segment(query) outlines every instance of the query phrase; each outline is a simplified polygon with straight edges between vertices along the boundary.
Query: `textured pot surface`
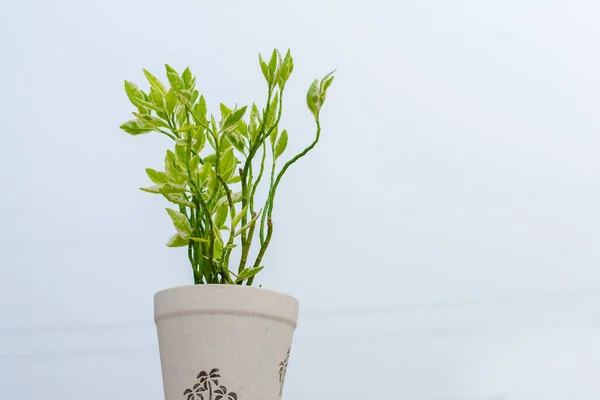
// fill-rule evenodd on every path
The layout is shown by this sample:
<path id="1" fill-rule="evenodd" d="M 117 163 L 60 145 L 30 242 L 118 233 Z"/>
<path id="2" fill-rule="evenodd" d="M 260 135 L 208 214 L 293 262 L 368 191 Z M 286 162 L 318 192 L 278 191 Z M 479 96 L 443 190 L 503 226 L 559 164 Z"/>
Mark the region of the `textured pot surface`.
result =
<path id="1" fill-rule="evenodd" d="M 154 299 L 155 320 L 158 334 L 164 388 L 166 400 L 277 400 L 281 397 L 293 335 L 298 315 L 298 303 L 296 299 L 285 294 L 260 288 L 235 285 L 197 285 L 172 288 L 158 292 Z"/>

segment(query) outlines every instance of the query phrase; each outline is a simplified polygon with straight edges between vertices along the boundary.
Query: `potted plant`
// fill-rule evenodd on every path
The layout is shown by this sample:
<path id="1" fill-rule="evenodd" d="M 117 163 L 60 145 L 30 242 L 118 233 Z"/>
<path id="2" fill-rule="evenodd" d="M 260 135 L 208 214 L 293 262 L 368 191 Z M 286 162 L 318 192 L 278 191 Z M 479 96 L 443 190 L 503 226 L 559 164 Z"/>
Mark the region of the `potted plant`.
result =
<path id="1" fill-rule="evenodd" d="M 167 150 L 163 170 L 145 169 L 154 185 L 141 190 L 162 196 L 172 204 L 167 210 L 176 232 L 167 242 L 167 247 L 185 247 L 192 268 L 194 285 L 166 289 L 155 294 L 154 306 L 166 400 L 271 400 L 281 397 L 298 310 L 298 301 L 287 294 L 250 286 L 263 267 L 262 262 L 274 232 L 273 212 L 277 190 L 288 168 L 313 149 L 319 140 L 321 129 L 319 114 L 334 76 L 332 72 L 311 84 L 305 99 L 316 124 L 316 137 L 304 150 L 283 162 L 289 133 L 280 127 L 285 87 L 295 65 L 290 52 L 283 56 L 275 49 L 267 63 L 259 54 L 260 67 L 267 83 L 267 99 L 263 108 L 256 105 L 229 107 L 221 103 L 218 117 L 208 113 L 206 100 L 196 88 L 196 79 L 188 67 L 181 74 L 166 64 L 167 86 L 151 73 L 143 70 L 150 86 L 147 93 L 131 82 L 125 81 L 125 92 L 136 109 L 134 118 L 119 127 L 132 136 L 156 131 L 172 140 L 175 148 Z"/>

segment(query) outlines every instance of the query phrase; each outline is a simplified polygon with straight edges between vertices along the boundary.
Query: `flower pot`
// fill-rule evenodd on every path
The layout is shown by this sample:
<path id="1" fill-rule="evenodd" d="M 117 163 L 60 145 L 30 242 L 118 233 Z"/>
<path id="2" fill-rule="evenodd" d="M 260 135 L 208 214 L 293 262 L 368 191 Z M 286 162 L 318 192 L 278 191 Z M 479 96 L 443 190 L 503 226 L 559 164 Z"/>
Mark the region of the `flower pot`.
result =
<path id="1" fill-rule="evenodd" d="M 172 288 L 158 292 L 154 299 L 155 320 L 157 327 L 165 400 L 277 400 L 281 397 L 293 335 L 297 323 L 298 300 L 285 294 L 260 288 L 235 285 L 197 285 Z"/>

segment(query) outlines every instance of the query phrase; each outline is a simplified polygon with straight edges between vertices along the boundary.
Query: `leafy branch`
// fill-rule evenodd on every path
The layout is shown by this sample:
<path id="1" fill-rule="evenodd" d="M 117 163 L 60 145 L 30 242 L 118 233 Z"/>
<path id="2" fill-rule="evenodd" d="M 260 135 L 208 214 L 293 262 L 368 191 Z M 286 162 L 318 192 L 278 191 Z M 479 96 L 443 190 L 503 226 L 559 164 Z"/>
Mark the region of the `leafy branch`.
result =
<path id="1" fill-rule="evenodd" d="M 174 148 L 167 150 L 164 162 L 164 171 L 146 168 L 148 177 L 154 185 L 140 190 L 162 196 L 177 207 L 167 209 L 176 231 L 166 244 L 170 247 L 186 247 L 196 284 L 252 284 L 256 274 L 263 269 L 262 261 L 273 234 L 273 207 L 277 189 L 287 169 L 314 148 L 319 141 L 321 130 L 319 115 L 329 87 L 333 80 L 333 73 L 313 82 L 307 93 L 307 104 L 316 122 L 316 137 L 313 142 L 278 168 L 277 162 L 287 149 L 288 131 L 279 129 L 283 108 L 283 92 L 295 65 L 289 50 L 284 57 L 275 49 L 267 63 L 259 53 L 260 67 L 268 86 L 267 100 L 261 111 L 256 105 L 230 108 L 223 104 L 219 106 L 220 115 L 209 114 L 206 101 L 196 88 L 196 79 L 188 67 L 180 75 L 172 66 L 166 65 L 167 86 L 147 70 L 142 70 L 150 86 L 147 93 L 131 82 L 125 81 L 125 91 L 130 101 L 136 108 L 134 118 L 119 127 L 133 136 L 156 131 L 174 141 Z M 261 209 L 256 211 L 258 189 L 263 181 L 268 183 L 268 190 Z M 231 255 L 239 243 L 241 250 L 237 274 L 231 270 Z M 254 236 L 258 229 L 260 242 L 255 254 L 254 262 L 249 262 Z M 223 239 L 223 233 L 228 234 L 227 241 Z M 255 178 L 252 171 L 259 171 Z"/>

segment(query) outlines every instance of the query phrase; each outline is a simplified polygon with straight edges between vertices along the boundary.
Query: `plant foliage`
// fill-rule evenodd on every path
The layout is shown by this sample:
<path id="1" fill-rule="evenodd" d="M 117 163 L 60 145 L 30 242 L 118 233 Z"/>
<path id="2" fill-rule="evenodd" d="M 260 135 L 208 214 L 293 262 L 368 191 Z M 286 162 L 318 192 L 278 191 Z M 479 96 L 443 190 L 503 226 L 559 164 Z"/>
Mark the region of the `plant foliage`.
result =
<path id="1" fill-rule="evenodd" d="M 289 50 L 283 58 L 278 50 L 274 50 L 267 62 L 259 53 L 260 66 L 268 87 L 266 104 L 260 110 L 258 105 L 229 107 L 221 103 L 217 116 L 208 113 L 206 99 L 196 88 L 196 78 L 187 67 L 181 74 L 166 64 L 167 85 L 147 70 L 143 71 L 150 87 L 147 93 L 133 83 L 125 81 L 125 92 L 137 111 L 132 113 L 136 118 L 122 124 L 120 128 L 133 136 L 157 131 L 173 140 L 175 146 L 166 152 L 163 170 L 145 169 L 153 185 L 140 190 L 164 196 L 172 205 L 167 211 L 176 231 L 167 243 L 168 247 L 186 247 L 196 284 L 252 284 L 256 274 L 263 269 L 262 260 L 272 238 L 273 224 L 272 215 L 277 188 L 288 168 L 314 148 L 319 140 L 321 129 L 319 115 L 329 87 L 333 81 L 333 72 L 311 84 L 306 95 L 306 102 L 316 124 L 316 135 L 314 141 L 299 153 L 283 162 L 288 142 L 288 130 L 279 128 L 282 113 L 284 88 L 295 66 Z M 241 251 L 237 267 L 230 264 L 231 255 L 236 248 Z M 257 199 L 258 187 L 266 184 L 266 198 L 261 201 Z M 255 256 L 250 261 L 250 251 L 254 243 L 258 247 Z"/>

